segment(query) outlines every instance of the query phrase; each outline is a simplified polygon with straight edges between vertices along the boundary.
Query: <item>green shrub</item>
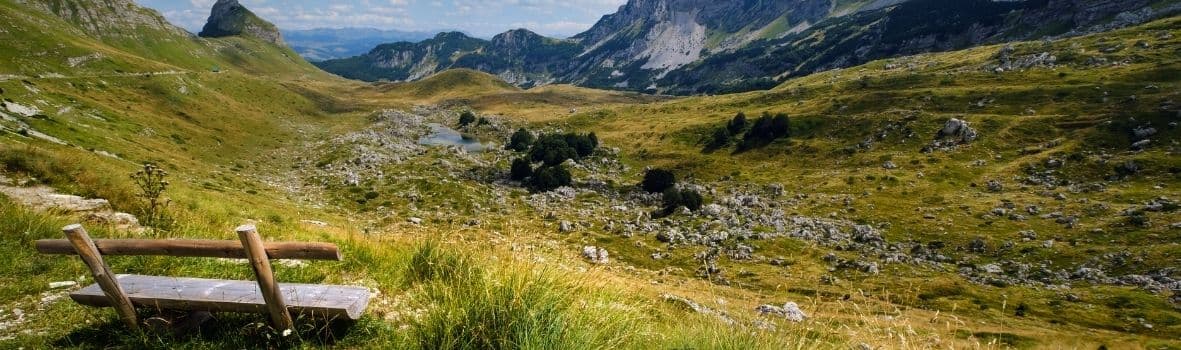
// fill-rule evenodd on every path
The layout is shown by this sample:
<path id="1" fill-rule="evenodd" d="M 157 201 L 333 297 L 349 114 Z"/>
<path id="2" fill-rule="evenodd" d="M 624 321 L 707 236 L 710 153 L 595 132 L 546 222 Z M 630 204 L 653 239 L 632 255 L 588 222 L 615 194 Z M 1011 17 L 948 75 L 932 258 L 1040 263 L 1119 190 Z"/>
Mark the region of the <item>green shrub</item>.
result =
<path id="1" fill-rule="evenodd" d="M 773 116 L 769 113 L 765 112 L 760 118 L 756 120 L 750 129 L 746 133 L 739 147 L 739 151 L 743 151 L 765 146 L 778 139 L 789 137 L 791 132 L 790 121 L 789 117 L 785 114 L 781 113 Z"/>
<path id="2" fill-rule="evenodd" d="M 524 128 L 521 128 L 512 134 L 509 141 L 506 145 L 506 149 L 521 152 L 528 150 L 533 144 L 535 140 L 534 135 Z"/>
<path id="3" fill-rule="evenodd" d="M 535 171 L 529 182 L 533 190 L 540 192 L 545 192 L 553 190 L 563 186 L 569 186 L 572 182 L 572 177 L 569 171 L 560 165 L 555 166 L 542 166 L 539 170 Z"/>
<path id="4" fill-rule="evenodd" d="M 476 121 L 476 117 L 474 113 L 470 111 L 465 111 L 460 114 L 458 125 L 461 127 L 465 127 L 471 124 Z"/>
<path id="5" fill-rule="evenodd" d="M 516 158 L 512 163 L 510 171 L 510 179 L 516 181 L 522 181 L 532 176 L 533 172 L 531 162 L 523 158 Z"/>
<path id="6" fill-rule="evenodd" d="M 670 171 L 657 168 L 648 170 L 645 174 L 640 187 L 647 192 L 652 193 L 662 193 L 666 190 L 673 187 L 676 182 L 676 176 Z"/>

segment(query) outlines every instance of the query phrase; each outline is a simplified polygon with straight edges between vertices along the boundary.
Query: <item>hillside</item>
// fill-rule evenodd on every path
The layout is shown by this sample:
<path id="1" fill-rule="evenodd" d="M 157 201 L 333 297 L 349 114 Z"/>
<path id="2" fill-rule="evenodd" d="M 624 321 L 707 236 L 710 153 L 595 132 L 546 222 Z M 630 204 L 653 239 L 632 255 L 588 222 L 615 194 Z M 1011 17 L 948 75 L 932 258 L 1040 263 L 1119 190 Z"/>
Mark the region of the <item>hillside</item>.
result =
<path id="1" fill-rule="evenodd" d="M 843 1 L 811 0 L 793 2 L 773 1 L 632 0 L 615 12 L 605 16 L 587 31 L 565 40 L 546 38 L 519 28 L 499 35 L 490 42 L 449 32 L 424 42 L 381 45 L 364 55 L 319 63 L 320 68 L 351 79 L 409 81 L 451 68 L 471 68 L 494 74 L 517 86 L 528 87 L 553 83 L 573 84 L 587 87 L 681 95 L 738 92 L 769 88 L 789 78 L 862 64 L 873 60 L 930 52 L 942 52 L 1011 41 L 1083 35 L 1137 24 L 1181 13 L 1181 4 L 1174 0 L 968 1 L 912 0 Z"/>
<path id="2" fill-rule="evenodd" d="M 359 83 L 321 72 L 285 47 L 248 32 L 209 39 L 186 33 L 130 1 L 72 1 L 68 7 L 48 1 L 0 3 L 0 80 L 0 257 L 0 348 L 501 348 L 682 349 L 1173 348 L 1181 346 L 1181 244 L 1181 164 L 1177 146 L 1181 139 L 1181 19 L 1172 17 L 1115 31 L 874 60 L 859 65 L 790 77 L 764 91 L 697 97 L 655 96 L 550 83 L 524 90 L 494 74 L 467 69 L 389 67 L 419 77 L 409 82 Z M 112 311 L 75 305 L 66 295 L 93 282 L 77 258 L 36 254 L 34 239 L 61 238 L 61 226 L 82 221 L 95 237 L 234 239 L 233 226 L 254 222 L 267 240 L 324 241 L 340 245 L 344 260 L 274 265 L 282 282 L 362 285 L 370 289 L 373 302 L 356 324 L 302 319 L 290 335 L 267 327 L 265 315 L 217 313 L 217 320 L 189 337 L 129 333 Z M 520 129 L 547 141 L 594 138 L 590 153 L 561 161 L 572 182 L 547 192 L 512 178 L 514 160 L 534 155 L 505 148 Z M 110 257 L 114 272 L 251 280 L 251 268 L 232 259 Z M 128 177 L 148 161 L 169 172 L 164 219 L 150 221 L 139 190 Z M 639 186 L 648 168 L 669 169 L 679 180 L 674 192 L 702 194 L 701 208 L 665 210 L 666 194 L 649 193 Z M 454 64 L 487 52 L 490 43 L 446 33 L 406 50 L 450 50 Z M 762 113 L 786 115 L 786 132 L 772 139 L 755 139 Z M 517 31 L 498 40 L 504 52 L 527 52 L 515 43 L 567 44 Z M 888 8 L 892 1 L 839 1 L 835 14 Z M 751 122 L 721 143 L 714 137 L 742 111 Z M 108 204 L 92 211 L 77 208 L 86 199 L 105 199 Z M 461 127 L 465 111 L 475 120 Z"/>

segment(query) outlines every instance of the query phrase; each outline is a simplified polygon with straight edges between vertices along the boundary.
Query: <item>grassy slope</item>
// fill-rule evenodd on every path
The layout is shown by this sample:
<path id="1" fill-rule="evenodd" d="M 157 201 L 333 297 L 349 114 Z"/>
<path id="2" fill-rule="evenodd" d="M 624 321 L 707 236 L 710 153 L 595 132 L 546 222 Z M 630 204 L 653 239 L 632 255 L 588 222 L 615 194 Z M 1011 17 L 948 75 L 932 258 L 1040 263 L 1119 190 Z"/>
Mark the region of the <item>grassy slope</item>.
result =
<path id="1" fill-rule="evenodd" d="M 571 273 L 535 265 L 532 255 L 512 254 L 508 242 L 485 249 L 467 248 L 466 238 L 444 229 L 417 229 L 412 235 L 362 236 L 348 211 L 290 201 L 270 176 L 291 165 L 270 158 L 271 151 L 360 128 L 368 111 L 382 107 L 403 107 L 460 83 L 443 75 L 445 86 L 418 85 L 408 97 L 333 78 L 311 68 L 287 50 L 248 39 L 230 38 L 207 40 L 138 33 L 145 40 L 135 44 L 86 36 L 71 24 L 6 1 L 0 7 L 6 39 L 0 59 L 2 97 L 10 102 L 38 108 L 42 116 L 18 119 L 32 129 L 66 141 L 64 146 L 21 135 L 16 122 L 5 122 L 0 144 L 5 177 L 34 180 L 65 192 L 110 199 L 116 209 L 135 212 L 139 206 L 127 176 L 141 162 L 156 162 L 172 173 L 171 212 L 178 222 L 170 231 L 148 234 L 165 237 L 232 239 L 231 227 L 255 220 L 269 240 L 331 241 L 342 246 L 345 262 L 313 263 L 304 268 L 277 267 L 279 280 L 292 282 L 362 284 L 381 292 L 362 321 L 350 328 L 315 328 L 316 322 L 303 325 L 292 339 L 282 339 L 265 329 L 261 315 L 226 315 L 198 338 L 184 339 L 128 334 L 108 310 L 85 308 L 61 298 L 67 290 L 48 289 L 49 281 L 89 280 L 77 259 L 38 255 L 30 249 L 33 239 L 60 238 L 60 226 L 82 218 L 58 213 L 38 213 L 0 198 L 0 243 L 6 251 L 0 272 L 0 318 L 5 324 L 0 347 L 244 348 L 334 344 L 346 347 L 531 346 L 543 347 L 626 348 L 673 340 L 685 344 L 781 344 L 769 334 L 708 337 L 672 327 L 686 312 L 619 292 L 615 286 L 586 285 L 582 282 L 605 279 L 565 277 Z M 213 259 L 109 258 L 115 272 L 249 279 L 249 268 Z M 140 236 L 90 222 L 91 234 L 98 238 Z M 690 323 L 702 334 L 725 333 L 721 325 L 709 318 Z M 102 57 L 71 68 L 65 59 L 97 52 Z M 312 219 L 331 223 L 327 228 L 300 222 Z M 421 237 L 439 237 L 449 243 L 423 243 Z M 491 86 L 475 84 L 470 91 L 486 91 Z M 485 80 L 507 92 L 503 82 Z M 521 237 L 536 237 L 523 228 Z M 497 265 L 485 262 L 497 255 Z"/>
<path id="2" fill-rule="evenodd" d="M 837 202 L 811 199 L 789 209 L 795 213 L 820 216 L 836 213 L 859 222 L 892 224 L 886 232 L 889 240 L 943 241 L 951 247 L 962 247 L 978 236 L 993 244 L 1016 239 L 1018 230 L 1032 230 L 1059 243 L 1054 250 L 1040 248 L 1041 241 L 1021 243 L 1009 254 L 969 257 L 974 264 L 1010 259 L 1068 267 L 1111 252 L 1128 251 L 1145 258 L 1141 265 L 1125 270 L 1141 273 L 1177 265 L 1179 232 L 1168 225 L 1181 219 L 1174 213 L 1153 213 L 1150 228 L 1131 227 L 1118 212 L 1159 196 L 1178 197 L 1177 128 L 1166 125 L 1178 121 L 1176 102 L 1180 69 L 1178 37 L 1181 19 L 1169 19 L 1132 29 L 1051 43 L 1016 44 L 1017 56 L 1049 51 L 1060 57 L 1058 69 L 1040 68 L 997 74 L 987 68 L 1001 46 L 884 61 L 792 80 L 771 91 L 686 99 L 575 116 L 569 124 L 596 132 L 608 144 L 624 146 L 635 165 L 661 165 L 701 181 L 783 183 L 790 193 L 854 196 L 857 203 L 850 209 Z M 1088 302 L 1061 304 L 1061 294 L 1039 289 L 982 287 L 938 271 L 898 267 L 889 269 L 879 277 L 847 276 L 855 286 L 897 294 L 879 296 L 906 306 L 949 311 L 1045 344 L 1063 344 L 1050 333 L 1074 334 L 1079 327 L 1143 333 L 1140 345 L 1157 344 L 1178 334 L 1178 311 L 1159 297 L 1128 288 L 1078 286 L 1072 291 Z M 760 150 L 737 154 L 726 152 L 702 153 L 702 139 L 740 110 L 752 115 L 765 111 L 791 114 L 796 136 Z M 1145 165 L 1145 172 L 1131 179 L 1107 182 L 1104 193 L 1076 193 L 1060 187 L 1069 200 L 1058 201 L 1016 180 L 1027 167 L 1040 168 L 1048 158 L 1071 159 L 1057 175 L 1080 184 L 1103 183 L 1117 165 L 1131 159 Z M 1066 229 L 1050 220 L 1013 221 L 981 217 L 1003 200 L 1040 205 L 1048 210 L 1083 214 L 1081 228 Z M 955 151 L 926 154 L 918 152 L 949 117 L 965 118 L 983 133 L 980 141 Z M 783 285 L 809 284 L 812 277 L 774 277 L 776 268 L 733 265 L 761 276 L 744 282 L 771 293 Z M 1147 122 L 1161 130 L 1148 152 L 1129 152 L 1131 128 Z M 916 137 L 907 138 L 895 130 L 868 151 L 857 151 L 856 145 L 892 123 L 912 128 Z M 1035 316 L 1023 319 L 1011 317 L 1012 306 L 1020 301 L 1033 306 Z M 987 193 L 982 184 L 993 179 L 1004 181 L 1009 189 L 999 194 Z M 1089 67 L 1087 57 L 1102 57 L 1125 64 Z M 1135 318 L 1153 319 L 1154 329 L 1141 328 Z M 900 170 L 881 169 L 887 159 L 901 166 Z M 1109 203 L 1112 209 L 1094 210 L 1094 203 Z M 936 213 L 936 220 L 923 219 L 925 213 Z M 1121 48 L 1109 54 L 1100 51 L 1112 47 Z"/>
<path id="3" fill-rule="evenodd" d="M 1097 140 L 1121 147 L 1126 140 L 1094 125 L 1119 113 L 1153 118 L 1149 111 L 1176 89 L 1174 42 L 1154 42 L 1139 63 L 1120 68 L 1068 71 L 1065 79 L 1045 69 L 999 76 L 974 68 L 998 47 L 924 57 L 932 63 L 915 74 L 883 70 L 884 62 L 795 80 L 774 91 L 662 102 L 654 98 L 565 87 L 518 91 L 469 72 L 443 73 L 440 84 L 425 83 L 373 88 L 334 79 L 309 69 L 286 51 L 235 37 L 182 45 L 201 53 L 182 60 L 146 58 L 142 50 L 56 31 L 69 25 L 41 17 L 4 29 L 32 40 L 4 43 L 21 49 L 0 52 L 1 74 L 26 75 L 34 87 L 13 78 L 0 83 L 6 99 L 40 106 L 51 118 L 28 120 L 30 126 L 82 148 L 59 146 L 7 132 L 0 139 L 6 157 L 38 159 L 46 164 L 27 172 L 67 191 L 110 198 L 118 208 L 135 210 L 125 175 L 140 161 L 163 162 L 177 180 L 169 193 L 180 224 L 169 236 L 232 239 L 229 229 L 245 220 L 258 220 L 267 238 L 334 241 L 343 247 L 344 263 L 312 263 L 307 269 L 279 268 L 281 281 L 366 284 L 381 291 L 365 320 L 333 341 L 345 347 L 417 346 L 427 348 L 454 343 L 498 319 L 522 320 L 521 326 L 500 325 L 498 336 L 477 338 L 523 341 L 517 344 L 646 347 L 733 348 L 838 347 L 862 341 L 894 347 L 978 346 L 992 338 L 1016 345 L 1067 347 L 1117 343 L 1137 347 L 1166 344 L 1176 316 L 1158 297 L 1120 287 L 1078 288 L 1088 303 L 1057 309 L 1045 306 L 1055 294 L 1027 288 L 981 288 L 946 272 L 897 267 L 878 277 L 841 276 L 849 282 L 833 286 L 819 284 L 814 277 L 825 272 L 821 249 L 786 240 L 766 249 L 794 257 L 793 275 L 782 275 L 765 266 L 737 266 L 757 272 L 760 280 L 741 281 L 745 288 L 721 287 L 673 273 L 665 276 L 628 242 L 607 240 L 614 256 L 649 269 L 553 267 L 539 259 L 571 259 L 569 250 L 550 247 L 552 229 L 530 219 L 495 223 L 495 232 L 440 224 L 431 228 L 401 226 L 385 235 L 363 236 L 349 211 L 292 203 L 262 175 L 290 165 L 268 157 L 268 152 L 361 127 L 366 110 L 426 103 L 462 103 L 540 124 L 568 125 L 596 131 L 608 145 L 621 147 L 634 169 L 656 163 L 711 181 L 731 174 L 744 181 L 785 183 L 790 190 L 838 194 L 872 192 L 859 206 L 859 220 L 892 222 L 890 239 L 938 237 L 954 243 L 974 235 L 1011 235 L 1017 224 L 1000 222 L 984 227 L 976 216 L 951 210 L 939 214 L 945 234 L 933 230 L 912 208 L 966 205 L 976 212 L 995 206 L 996 196 L 965 190 L 965 184 L 989 177 L 1005 177 L 1045 155 L 1093 146 L 1082 141 Z M 0 318 L 21 307 L 30 315 L 0 346 L 250 347 L 282 345 L 249 325 L 264 318 L 250 315 L 228 319 L 201 337 L 184 341 L 121 334 L 113 313 L 59 301 L 38 309 L 50 281 L 75 279 L 83 269 L 76 259 L 39 256 L 28 249 L 33 239 L 58 237 L 57 227 L 77 219 L 33 212 L 0 200 L 5 256 L 0 276 Z M 801 134 L 795 140 L 741 155 L 700 154 L 699 138 L 738 110 L 790 112 Z M 700 300 L 730 300 L 712 305 L 745 313 L 762 301 L 788 299 L 803 300 L 819 320 L 801 327 L 781 323 L 775 332 L 738 332 L 655 300 L 666 291 Z M 111 258 L 116 272 L 250 278 L 245 267 L 201 259 Z M 985 132 L 981 142 L 956 152 L 918 155 L 917 148 L 950 115 L 965 115 Z M 869 152 L 846 154 L 836 151 L 859 142 L 884 120 L 896 120 L 918 108 L 917 139 L 887 143 Z M 1124 245 L 1156 249 L 1151 262 L 1158 265 L 1175 258 L 1176 245 L 1150 243 L 1176 241 L 1175 233 L 1157 226 L 1149 231 L 1110 229 Z M 1113 198 L 1130 203 L 1148 198 L 1152 183 L 1176 183 L 1155 164 L 1145 177 L 1119 185 Z M 1136 104 L 1110 106 L 1096 102 L 1043 102 L 1067 90 L 1080 101 L 1098 101 L 1094 86 L 1109 88 L 1112 96 L 1140 95 Z M 877 183 L 864 175 L 888 175 L 878 168 L 884 156 L 926 175 L 891 173 L 901 184 Z M 1128 46 L 1161 30 L 1176 32 L 1174 20 L 1116 35 Z M 62 59 L 97 51 L 109 57 L 75 69 L 35 56 Z M 1127 315 L 1150 318 L 1159 331 L 1123 333 Z M 1035 305 L 1032 317 L 1019 319 L 1002 310 L 1003 302 L 1019 300 Z M 1159 165 L 1176 161 L 1161 149 L 1139 154 L 1116 153 Z M 1067 142 L 1033 156 L 1017 154 L 1020 148 L 1058 138 Z M 799 207 L 800 213 L 821 215 L 844 208 L 825 203 Z M 1045 236 L 1079 235 L 1040 222 L 1030 224 Z M 320 330 L 304 330 L 305 347 L 324 344 Z M 560 320 L 571 326 L 564 333 L 530 327 Z M 960 170 L 973 160 L 1003 155 L 982 169 Z M 183 75 L 114 75 L 115 69 L 127 72 L 185 71 Z M 1065 258 L 1107 246 L 1086 244 L 1065 251 Z M 981 109 L 967 106 L 987 94 L 998 101 Z M 1094 164 L 1082 163 L 1071 171 L 1085 180 Z M 445 249 L 467 253 L 445 254 L 422 237 L 436 237 Z M 99 238 L 126 235 L 97 226 L 93 230 Z M 1139 93 L 1146 79 L 1156 79 L 1157 92 Z M 1015 117 L 1028 105 L 1038 109 L 1035 117 Z M 100 156 L 87 150 L 116 152 L 124 161 Z M 329 222 L 329 228 L 300 223 L 305 218 Z M 4 17 L 23 12 L 4 2 Z M 67 78 L 31 77 L 59 71 Z M 864 89 L 854 77 L 872 75 Z M 667 278 L 672 282 L 652 287 L 648 281 Z M 208 73 L 210 65 L 221 65 L 223 74 Z M 928 204 L 928 197 L 957 195 Z M 976 311 L 976 300 L 992 307 Z"/>

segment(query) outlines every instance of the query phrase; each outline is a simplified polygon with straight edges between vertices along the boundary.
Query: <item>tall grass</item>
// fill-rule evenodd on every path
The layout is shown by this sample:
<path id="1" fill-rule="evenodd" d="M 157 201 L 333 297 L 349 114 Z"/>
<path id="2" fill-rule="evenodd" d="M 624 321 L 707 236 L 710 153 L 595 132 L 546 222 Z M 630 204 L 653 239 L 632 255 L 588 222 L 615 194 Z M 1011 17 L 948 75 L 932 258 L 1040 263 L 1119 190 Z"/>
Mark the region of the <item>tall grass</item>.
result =
<path id="1" fill-rule="evenodd" d="M 413 346 L 422 349 L 612 349 L 629 345 L 646 333 L 640 314 L 614 296 L 563 280 L 554 271 L 513 264 L 495 267 L 476 265 L 470 256 L 445 248 L 434 242 L 427 242 L 417 248 L 408 264 L 406 277 L 415 283 L 428 310 L 426 314 L 413 322 Z"/>

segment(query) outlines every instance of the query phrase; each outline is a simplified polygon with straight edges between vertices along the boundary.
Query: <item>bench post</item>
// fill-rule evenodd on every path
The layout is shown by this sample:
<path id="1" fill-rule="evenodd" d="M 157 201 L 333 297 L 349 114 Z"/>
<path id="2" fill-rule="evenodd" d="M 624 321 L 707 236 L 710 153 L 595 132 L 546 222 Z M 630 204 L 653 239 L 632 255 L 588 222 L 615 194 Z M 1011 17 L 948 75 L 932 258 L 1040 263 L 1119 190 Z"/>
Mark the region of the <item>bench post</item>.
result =
<path id="1" fill-rule="evenodd" d="M 254 271 L 264 300 L 270 315 L 273 326 L 280 331 L 293 329 L 293 322 L 290 314 L 287 309 L 280 289 L 274 277 L 271 265 L 263 243 L 254 225 L 242 225 L 236 229 L 248 259 Z"/>
<path id="2" fill-rule="evenodd" d="M 84 228 L 78 224 L 72 224 L 62 229 L 69 242 L 73 245 L 77 253 L 89 268 L 94 278 L 124 323 L 133 330 L 139 330 L 138 320 L 133 306 L 130 300 L 120 287 L 117 280 L 103 260 L 99 251 Z"/>

